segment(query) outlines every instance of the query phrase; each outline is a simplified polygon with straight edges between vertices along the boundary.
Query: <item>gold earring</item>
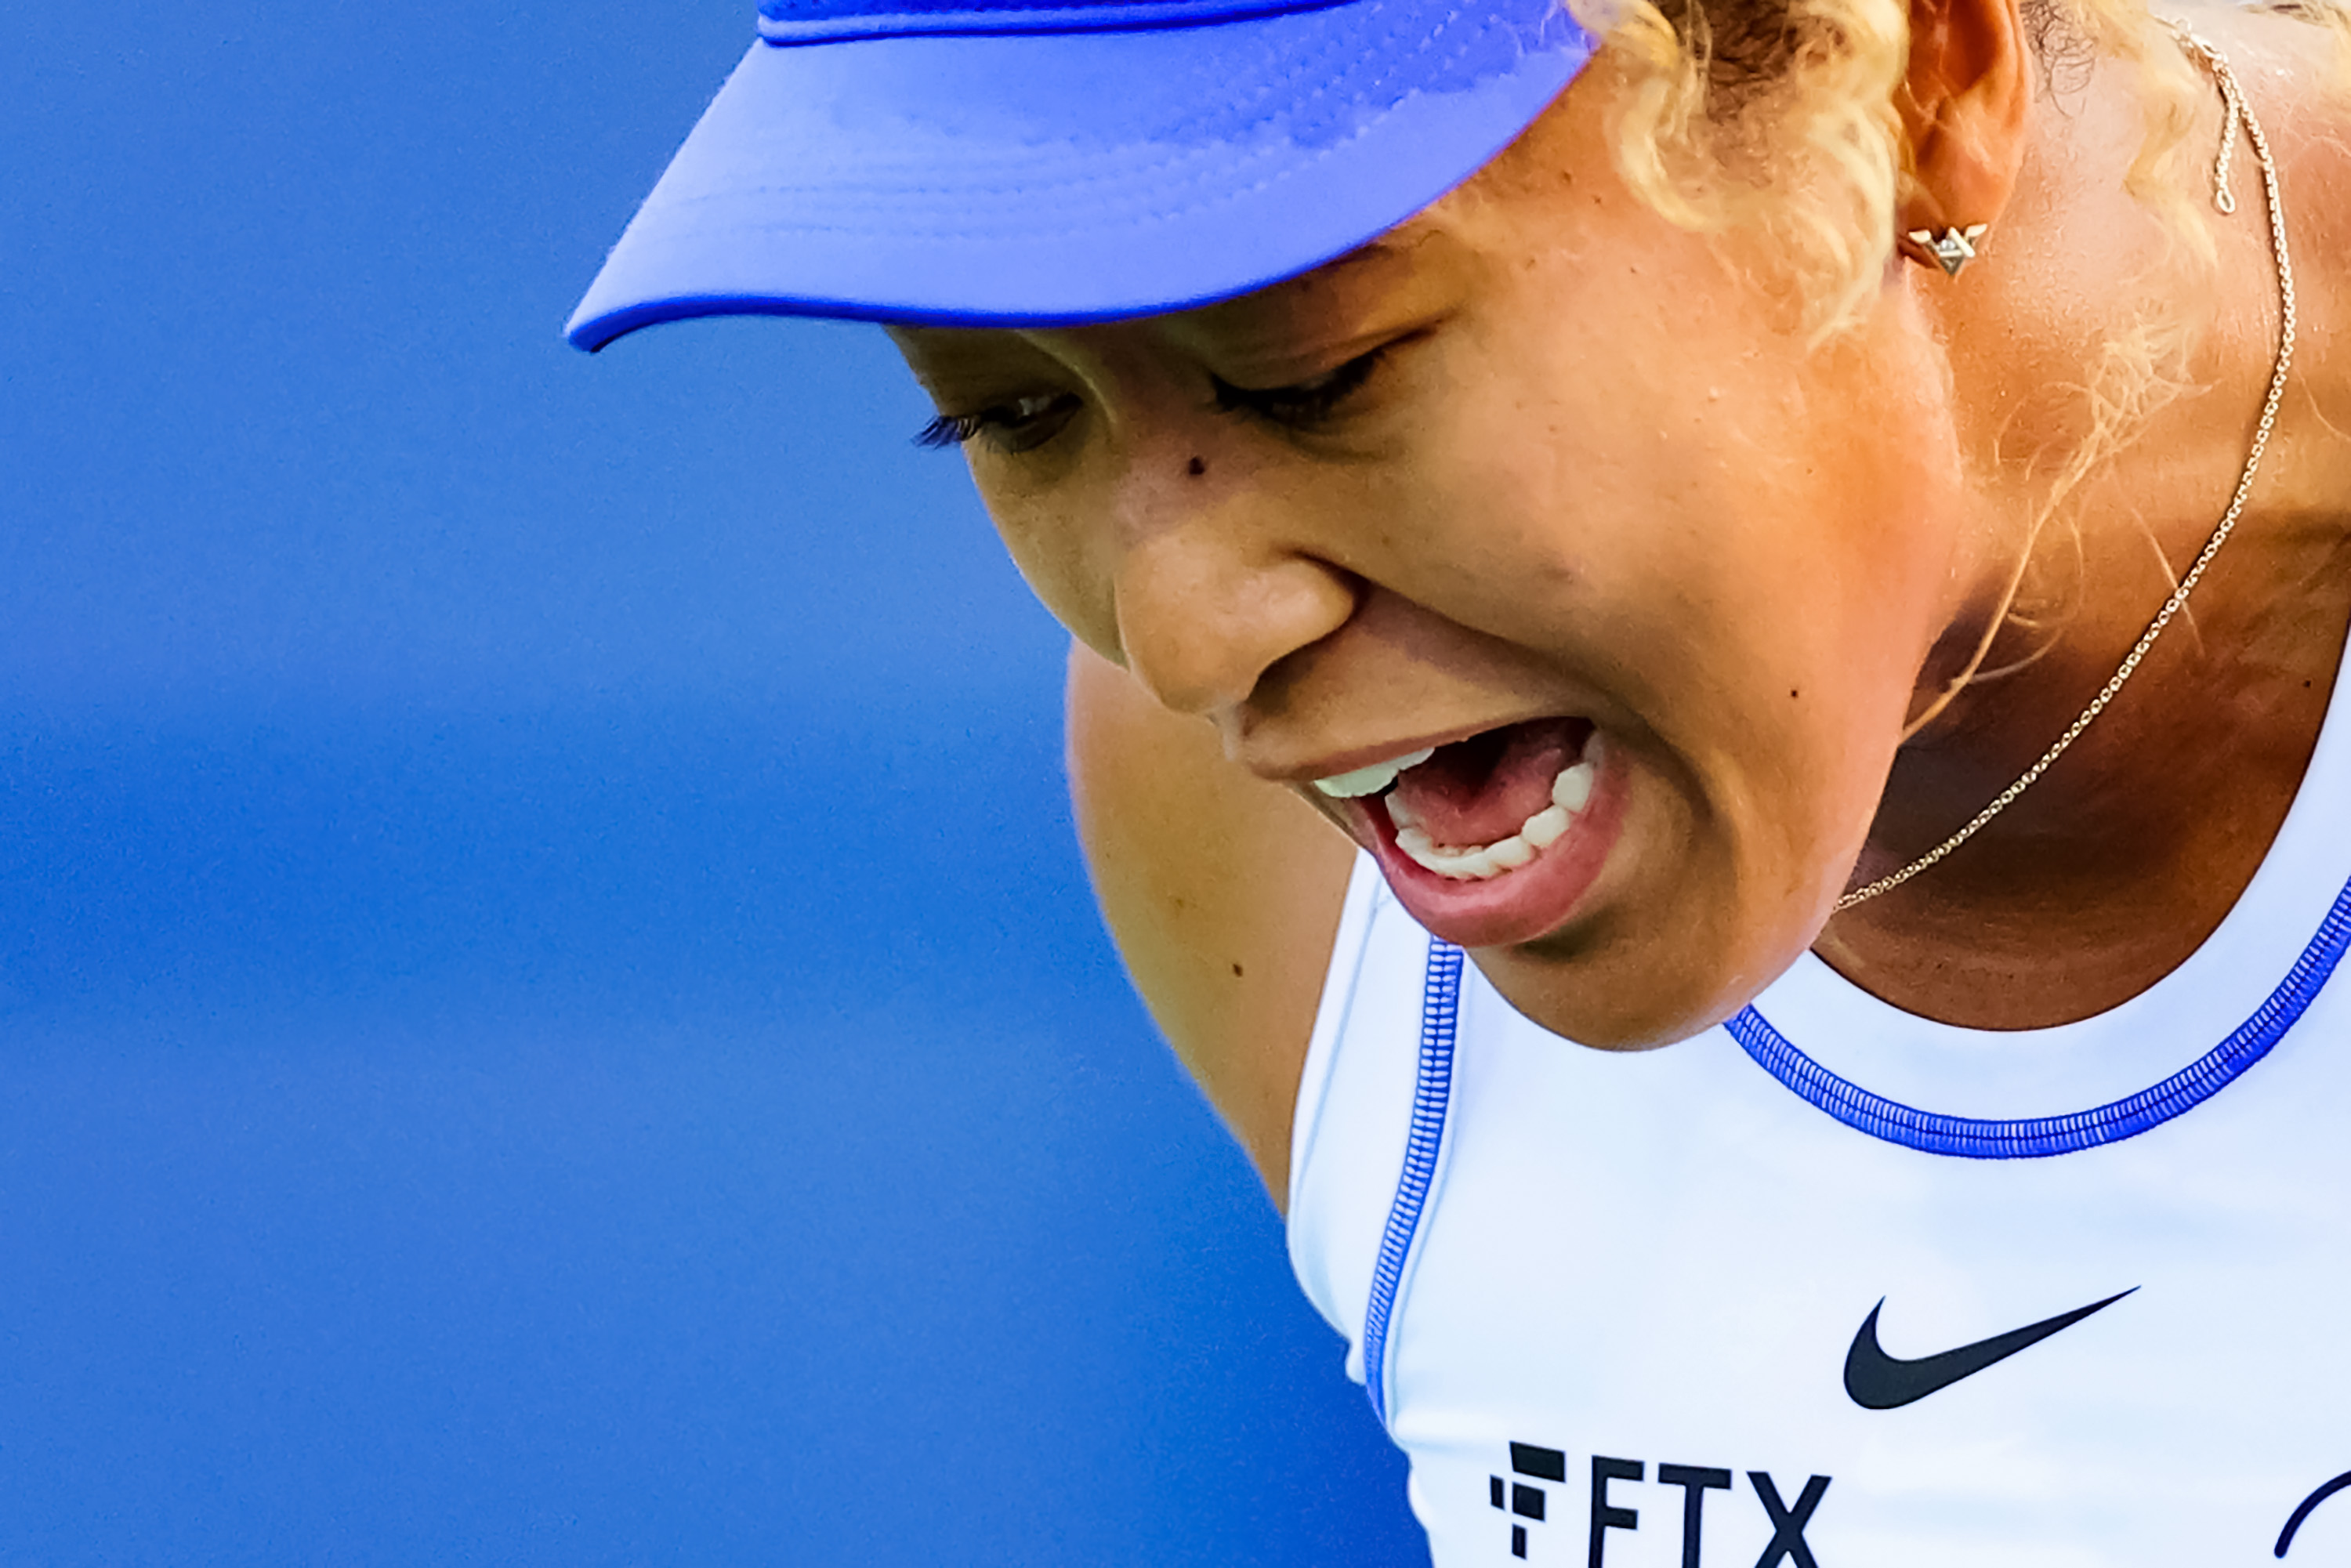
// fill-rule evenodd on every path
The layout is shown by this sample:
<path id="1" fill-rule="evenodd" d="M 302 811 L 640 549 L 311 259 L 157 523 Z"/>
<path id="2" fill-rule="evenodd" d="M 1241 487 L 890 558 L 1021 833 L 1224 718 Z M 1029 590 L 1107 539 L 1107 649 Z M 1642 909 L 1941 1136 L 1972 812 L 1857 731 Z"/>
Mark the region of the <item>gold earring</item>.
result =
<path id="1" fill-rule="evenodd" d="M 1939 236 L 1929 230 L 1910 231 L 1905 237 L 1922 259 L 1930 260 L 1939 266 L 1949 277 L 1955 277 L 1979 255 L 1976 244 L 1988 230 L 1989 225 L 1980 223 L 1965 228 L 1947 227 Z"/>

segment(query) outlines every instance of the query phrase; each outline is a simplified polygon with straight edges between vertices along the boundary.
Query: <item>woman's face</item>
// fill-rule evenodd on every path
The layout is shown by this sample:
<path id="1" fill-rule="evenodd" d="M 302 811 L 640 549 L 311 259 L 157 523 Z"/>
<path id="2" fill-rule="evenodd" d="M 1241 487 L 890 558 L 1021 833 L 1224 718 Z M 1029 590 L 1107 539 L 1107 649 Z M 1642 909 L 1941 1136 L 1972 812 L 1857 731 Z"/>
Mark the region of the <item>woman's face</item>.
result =
<path id="1" fill-rule="evenodd" d="M 1860 850 L 1925 664 L 1977 588 L 1939 358 L 1899 279 L 1869 321 L 1825 349 L 1808 350 L 1789 302 L 1711 241 L 1666 224 L 1614 178 L 1603 132 L 1610 85 L 1594 70 L 1495 167 L 1384 241 L 1308 276 L 1222 305 L 1161 318 L 1054 330 L 898 329 L 896 339 L 967 451 L 982 496 L 1028 580 L 1071 632 L 1172 708 L 1214 725 L 1235 762 L 1292 788 L 1377 857 L 1398 897 L 1431 931 L 1464 944 L 1511 1002 L 1547 1026 L 1593 1045 L 1640 1046 L 1682 1038 L 1733 1012 L 1813 942 Z"/>

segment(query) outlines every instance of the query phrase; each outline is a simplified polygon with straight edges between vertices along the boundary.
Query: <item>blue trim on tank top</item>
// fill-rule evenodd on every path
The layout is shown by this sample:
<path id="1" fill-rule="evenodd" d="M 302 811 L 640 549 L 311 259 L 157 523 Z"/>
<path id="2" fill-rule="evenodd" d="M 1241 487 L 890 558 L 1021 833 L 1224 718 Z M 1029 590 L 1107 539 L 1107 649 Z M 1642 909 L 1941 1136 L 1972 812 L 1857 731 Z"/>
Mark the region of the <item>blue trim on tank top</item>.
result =
<path id="1" fill-rule="evenodd" d="M 2218 1046 L 2184 1070 L 2136 1094 L 2073 1114 L 2013 1120 L 1978 1119 L 1924 1112 L 1863 1089 L 1808 1059 L 1750 1005 L 1723 1026 L 1753 1060 L 1800 1097 L 1857 1131 L 1922 1152 L 1978 1159 L 2045 1158 L 2122 1141 L 2162 1124 L 2203 1103 L 2266 1056 L 2315 999 L 2351 943 L 2351 883 L 2347 883 L 2285 977 L 2252 1014 Z"/>
<path id="2" fill-rule="evenodd" d="M 1403 1273 L 1430 1190 L 1447 1120 L 1463 959 L 1460 947 L 1431 938 L 1426 969 L 1416 1091 L 1403 1166 L 1388 1215 L 1367 1301 L 1363 1343 L 1366 1392 L 1375 1416 L 1386 1427 L 1385 1376 L 1391 1318 Z"/>
<path id="3" fill-rule="evenodd" d="M 1861 1088 L 1810 1060 L 1750 1005 L 1723 1026 L 1755 1061 L 1801 1098 L 1855 1130 L 1920 1152 L 1983 1160 L 2051 1157 L 2126 1140 L 2173 1119 L 2208 1100 L 2267 1055 L 2309 1009 L 2351 945 L 2351 883 L 2347 883 L 2284 978 L 2242 1024 L 2196 1062 L 2139 1093 L 2068 1115 L 2009 1120 L 1960 1117 L 1921 1111 Z M 1461 948 L 1431 937 L 1425 980 L 1416 1094 L 1405 1159 L 1373 1277 L 1363 1340 L 1367 1395 L 1377 1417 L 1386 1425 L 1385 1376 L 1391 1320 L 1404 1270 L 1426 1206 L 1447 1122 L 1463 958 Z"/>

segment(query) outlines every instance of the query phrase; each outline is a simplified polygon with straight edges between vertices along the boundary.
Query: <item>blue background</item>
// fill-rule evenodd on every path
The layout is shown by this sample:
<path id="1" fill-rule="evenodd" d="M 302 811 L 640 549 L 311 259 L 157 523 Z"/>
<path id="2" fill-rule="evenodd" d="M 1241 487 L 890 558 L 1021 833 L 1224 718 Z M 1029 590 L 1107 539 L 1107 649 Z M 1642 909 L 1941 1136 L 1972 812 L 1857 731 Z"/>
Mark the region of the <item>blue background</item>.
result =
<path id="1" fill-rule="evenodd" d="M 907 444 L 925 411 L 877 335 L 852 327 L 734 321 L 670 327 L 586 360 L 557 330 L 600 256 L 751 34 L 750 5 L 235 4 L 113 12 L 37 0 L 0 10 L 0 1561 L 93 1563 L 1404 1563 L 1422 1560 L 1395 1460 L 1295 1288 L 1255 1182 L 1150 1032 L 1093 923 L 1058 779 L 1060 638 L 1000 559 L 956 464 Z"/>

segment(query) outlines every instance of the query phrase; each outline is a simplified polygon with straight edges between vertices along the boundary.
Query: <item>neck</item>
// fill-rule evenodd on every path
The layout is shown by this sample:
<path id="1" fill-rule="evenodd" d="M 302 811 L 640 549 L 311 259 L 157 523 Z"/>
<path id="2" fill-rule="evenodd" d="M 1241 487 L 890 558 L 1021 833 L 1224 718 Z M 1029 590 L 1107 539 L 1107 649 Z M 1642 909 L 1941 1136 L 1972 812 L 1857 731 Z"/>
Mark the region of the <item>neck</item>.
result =
<path id="1" fill-rule="evenodd" d="M 1942 863 L 1833 920 L 1816 949 L 1849 977 L 1899 1007 L 1976 1028 L 2037 1027 L 2103 1011 L 2144 989 L 2190 954 L 2232 906 L 2289 810 L 2325 711 L 2351 612 L 2351 423 L 2321 412 L 2347 407 L 2351 366 L 2328 346 L 2346 313 L 2351 179 L 2342 114 L 2308 84 L 2315 35 L 2290 21 L 2219 14 L 2196 22 L 2231 56 L 2275 147 L 2294 240 L 2304 345 L 2254 499 L 2190 601 L 2111 705 L 2034 786 Z M 2226 511 L 2277 353 L 2278 275 L 2252 149 L 2239 149 L 2236 216 L 2214 219 L 2215 271 L 2165 263 L 2168 235 L 2120 182 L 2145 133 L 2127 68 L 2106 64 L 2076 100 L 2041 116 L 2040 141 L 2014 202 L 1965 284 L 1926 295 L 1950 355 L 1956 418 L 1986 537 L 2015 542 L 1982 552 L 1981 580 L 1938 652 L 1957 665 L 1983 648 L 1979 674 L 1899 753 L 1857 874 L 1862 882 L 1892 871 L 1941 841 L 2035 761 L 2112 674 Z M 2082 390 L 2116 370 L 2107 351 L 2149 322 L 2195 334 L 2173 388 L 2101 432 Z M 2204 209 L 2223 116 L 2217 89 L 2202 107 L 2182 164 Z"/>

